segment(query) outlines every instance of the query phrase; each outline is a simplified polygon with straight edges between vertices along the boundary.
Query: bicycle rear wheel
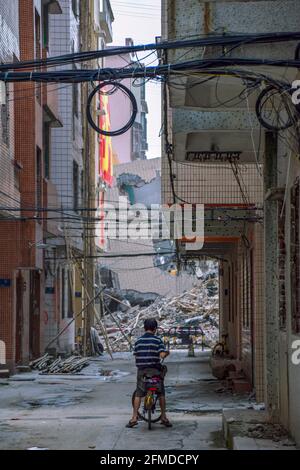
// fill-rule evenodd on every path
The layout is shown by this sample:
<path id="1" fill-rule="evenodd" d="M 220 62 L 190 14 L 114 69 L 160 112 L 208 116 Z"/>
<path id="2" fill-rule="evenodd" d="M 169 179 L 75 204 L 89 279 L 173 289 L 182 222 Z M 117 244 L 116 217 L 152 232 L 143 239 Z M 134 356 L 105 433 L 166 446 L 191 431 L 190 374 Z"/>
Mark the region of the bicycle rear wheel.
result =
<path id="1" fill-rule="evenodd" d="M 160 409 L 157 409 L 156 407 L 156 412 L 155 414 L 151 414 L 151 423 L 155 423 L 159 421 L 160 421 L 161 417 Z M 148 421 L 148 414 L 147 412 L 147 417 L 143 414 L 139 412 L 138 413 L 138 418 L 141 420 Z M 135 390 L 132 396 L 132 405 L 133 407 L 135 396 L 136 398 L 136 390 Z"/>

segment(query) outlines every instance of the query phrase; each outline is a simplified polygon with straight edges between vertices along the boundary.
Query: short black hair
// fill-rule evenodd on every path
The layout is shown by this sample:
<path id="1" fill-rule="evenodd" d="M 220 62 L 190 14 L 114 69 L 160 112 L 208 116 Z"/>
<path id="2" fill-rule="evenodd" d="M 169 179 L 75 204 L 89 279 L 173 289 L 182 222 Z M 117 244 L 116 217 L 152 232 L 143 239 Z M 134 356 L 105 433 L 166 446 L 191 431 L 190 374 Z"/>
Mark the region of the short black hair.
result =
<path id="1" fill-rule="evenodd" d="M 149 318 L 144 321 L 144 327 L 145 331 L 153 331 L 157 329 L 158 325 L 157 321 L 153 318 Z"/>

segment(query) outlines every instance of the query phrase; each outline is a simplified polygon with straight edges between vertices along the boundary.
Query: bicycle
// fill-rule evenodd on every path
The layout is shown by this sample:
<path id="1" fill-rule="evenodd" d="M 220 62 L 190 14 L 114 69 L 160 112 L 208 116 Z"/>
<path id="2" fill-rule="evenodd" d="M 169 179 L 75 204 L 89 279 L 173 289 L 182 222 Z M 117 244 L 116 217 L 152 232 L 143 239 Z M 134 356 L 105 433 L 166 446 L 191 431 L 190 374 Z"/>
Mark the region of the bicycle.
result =
<path id="1" fill-rule="evenodd" d="M 222 357 L 228 354 L 229 352 L 227 341 L 228 334 L 223 334 L 222 336 L 222 340 L 215 344 L 215 345 L 212 350 L 212 356 L 217 356 Z"/>
<path id="2" fill-rule="evenodd" d="M 144 378 L 146 390 L 146 394 L 144 400 L 143 411 L 142 413 L 138 412 L 138 417 L 140 420 L 147 421 L 148 425 L 148 429 L 151 430 L 153 424 L 161 420 L 161 413 L 158 409 L 156 405 L 158 400 L 161 389 L 162 377 L 158 370 L 155 375 L 150 374 L 145 370 Z M 132 404 L 133 406 L 136 395 L 136 390 L 135 390 L 132 397 Z"/>

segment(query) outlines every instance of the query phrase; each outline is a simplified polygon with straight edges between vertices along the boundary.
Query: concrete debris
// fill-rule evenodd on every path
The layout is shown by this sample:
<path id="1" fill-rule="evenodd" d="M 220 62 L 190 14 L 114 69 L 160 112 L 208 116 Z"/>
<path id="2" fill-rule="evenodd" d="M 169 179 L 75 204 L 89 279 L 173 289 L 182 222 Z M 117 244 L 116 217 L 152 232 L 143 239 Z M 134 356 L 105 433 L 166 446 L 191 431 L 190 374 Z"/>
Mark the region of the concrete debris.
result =
<path id="1" fill-rule="evenodd" d="M 119 379 L 128 375 L 129 375 L 128 372 L 121 371 L 117 369 L 116 370 L 112 370 L 100 369 L 98 373 L 98 374 L 106 380 L 109 379 Z"/>
<path id="2" fill-rule="evenodd" d="M 156 293 L 146 292 L 140 292 L 133 289 L 105 289 L 104 293 L 105 305 L 108 307 L 110 311 L 114 312 L 119 310 L 127 312 L 128 308 L 138 306 L 143 307 L 148 307 L 152 303 L 157 300 L 160 296 Z M 122 304 L 118 303 L 117 300 L 122 301 Z M 126 309 L 126 303 L 128 307 Z M 116 300 L 112 299 L 115 298 Z"/>
<path id="3" fill-rule="evenodd" d="M 252 408 L 257 411 L 262 411 L 266 409 L 266 407 L 264 403 L 256 403 L 258 404 L 254 404 L 253 403 Z"/>
<path id="4" fill-rule="evenodd" d="M 226 358 L 220 357 L 211 357 L 210 363 L 211 365 L 213 375 L 220 380 L 223 380 L 231 376 L 230 375 L 230 374 L 237 373 L 239 373 L 240 369 L 240 364 L 238 360 L 225 357 Z"/>
<path id="5" fill-rule="evenodd" d="M 194 345 L 200 345 L 204 347 L 211 347 L 219 340 L 218 282 L 217 279 L 209 279 L 198 286 L 177 296 L 171 297 L 159 297 L 146 308 L 142 308 L 138 305 L 130 308 L 125 312 L 118 311 L 114 313 L 114 319 L 107 315 L 105 318 L 106 327 L 110 342 L 114 351 L 129 351 L 137 337 L 143 334 L 143 323 L 146 318 L 154 317 L 158 320 L 159 324 L 158 334 L 173 348 L 181 348 L 190 343 L 191 337 Z"/>
<path id="6" fill-rule="evenodd" d="M 106 370 L 100 369 L 99 372 L 100 375 L 103 376 L 113 376 L 114 371 L 112 370 Z"/>
<path id="7" fill-rule="evenodd" d="M 30 363 L 30 367 L 35 370 L 39 371 L 43 374 L 72 374 L 80 372 L 83 368 L 89 365 L 89 359 L 76 356 L 72 356 L 66 359 L 59 358 L 55 359 L 47 353 L 44 356 Z"/>
<path id="8" fill-rule="evenodd" d="M 227 391 L 226 388 L 222 387 L 218 387 L 220 388 L 215 389 L 215 393 L 225 393 Z"/>
<path id="9" fill-rule="evenodd" d="M 227 418 L 227 423 L 234 423 L 235 421 L 236 420 L 232 417 L 231 416 L 228 420 Z"/>
<path id="10" fill-rule="evenodd" d="M 283 441 L 284 439 L 285 443 L 290 442 L 287 430 L 283 426 L 279 424 L 264 423 L 260 423 L 248 427 L 247 432 L 247 436 L 256 439 L 269 439 L 275 442 Z M 292 443 L 288 445 L 294 445 Z"/>

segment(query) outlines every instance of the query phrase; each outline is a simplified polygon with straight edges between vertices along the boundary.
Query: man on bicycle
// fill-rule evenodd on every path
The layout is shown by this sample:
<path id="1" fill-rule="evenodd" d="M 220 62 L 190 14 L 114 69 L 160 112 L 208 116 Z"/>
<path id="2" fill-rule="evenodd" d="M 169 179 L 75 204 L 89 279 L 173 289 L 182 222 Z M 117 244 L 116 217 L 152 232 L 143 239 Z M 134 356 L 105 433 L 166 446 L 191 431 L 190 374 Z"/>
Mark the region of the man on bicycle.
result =
<path id="1" fill-rule="evenodd" d="M 165 359 L 170 354 L 166 350 L 163 341 L 159 337 L 155 335 L 158 327 L 157 321 L 154 319 L 146 319 L 144 323 L 145 334 L 136 340 L 134 349 L 134 353 L 136 361 L 137 371 L 137 383 L 136 394 L 133 407 L 133 414 L 132 418 L 126 426 L 130 428 L 136 426 L 138 423 L 138 413 L 142 399 L 146 394 L 146 390 L 144 378 L 145 369 L 152 369 L 156 371 L 162 372 L 161 360 Z M 167 427 L 171 427 L 172 425 L 169 421 L 166 415 L 166 410 L 165 389 L 162 377 L 161 389 L 159 397 L 161 412 L 161 423 Z"/>

